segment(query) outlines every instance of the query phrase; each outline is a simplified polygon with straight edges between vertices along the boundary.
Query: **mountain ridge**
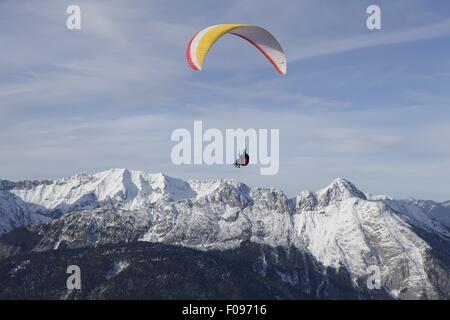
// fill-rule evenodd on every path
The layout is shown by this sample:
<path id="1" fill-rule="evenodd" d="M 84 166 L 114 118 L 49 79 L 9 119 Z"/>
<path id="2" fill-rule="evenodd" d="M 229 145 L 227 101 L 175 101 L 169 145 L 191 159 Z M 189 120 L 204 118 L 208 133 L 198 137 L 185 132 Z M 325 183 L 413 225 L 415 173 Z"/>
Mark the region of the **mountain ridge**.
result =
<path id="1" fill-rule="evenodd" d="M 38 182 L 0 183 L 4 204 L 0 203 L 0 221 L 5 221 L 7 214 L 13 212 L 11 220 L 3 230 L 12 232 L 22 225 L 41 223 L 27 228 L 27 233 L 38 235 L 39 241 L 30 247 L 27 252 L 44 252 L 94 247 L 117 243 L 142 242 L 167 244 L 207 251 L 212 250 L 236 250 L 245 242 L 271 247 L 292 248 L 309 254 L 323 266 L 335 270 L 347 270 L 354 287 L 359 287 L 366 277 L 368 266 L 377 266 L 381 271 L 384 288 L 394 297 L 407 298 L 441 297 L 450 278 L 450 264 L 445 255 L 450 243 L 450 228 L 446 220 L 450 212 L 443 203 L 395 200 L 388 197 L 368 196 L 347 180 L 338 177 L 322 190 L 301 192 L 289 199 L 280 189 L 252 187 L 233 179 L 216 179 L 208 181 L 192 180 L 186 181 L 165 175 L 124 169 L 112 169 L 94 174 L 81 174 L 53 181 Z M 3 236 L 0 240 L 0 256 L 7 258 L 21 250 L 19 245 L 2 241 Z M 23 202 L 20 210 L 13 211 L 15 201 L 8 202 L 11 197 Z M 17 219 L 21 213 L 29 219 Z"/>

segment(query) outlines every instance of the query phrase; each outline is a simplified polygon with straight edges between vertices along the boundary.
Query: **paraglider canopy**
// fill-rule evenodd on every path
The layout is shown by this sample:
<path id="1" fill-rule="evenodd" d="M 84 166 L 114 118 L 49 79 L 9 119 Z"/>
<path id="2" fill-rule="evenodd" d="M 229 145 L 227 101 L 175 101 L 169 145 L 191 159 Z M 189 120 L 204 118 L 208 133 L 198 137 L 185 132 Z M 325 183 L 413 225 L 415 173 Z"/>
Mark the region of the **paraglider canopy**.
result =
<path id="1" fill-rule="evenodd" d="M 193 36 L 188 45 L 186 54 L 188 63 L 193 70 L 201 70 L 206 56 L 210 49 L 215 43 L 219 39 L 226 34 L 232 34 L 246 40 L 256 47 L 272 64 L 277 71 L 282 75 L 286 75 L 287 63 L 285 55 L 278 41 L 266 30 L 260 27 L 246 24 L 220 24 L 205 28 Z"/>

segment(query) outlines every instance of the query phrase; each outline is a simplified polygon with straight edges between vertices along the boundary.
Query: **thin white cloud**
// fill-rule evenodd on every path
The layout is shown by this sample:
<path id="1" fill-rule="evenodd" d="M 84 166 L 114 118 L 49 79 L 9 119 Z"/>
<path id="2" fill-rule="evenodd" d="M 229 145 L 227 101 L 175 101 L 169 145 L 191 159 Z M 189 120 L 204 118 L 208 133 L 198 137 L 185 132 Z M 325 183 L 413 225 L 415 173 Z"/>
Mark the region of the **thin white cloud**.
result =
<path id="1" fill-rule="evenodd" d="M 334 54 L 359 49 L 394 44 L 397 44 L 450 36 L 450 18 L 436 23 L 415 27 L 403 30 L 393 31 L 387 31 L 383 30 L 343 39 L 331 40 L 311 44 L 305 47 L 298 47 L 296 51 L 289 53 L 289 61 L 292 62 L 309 58 Z"/>

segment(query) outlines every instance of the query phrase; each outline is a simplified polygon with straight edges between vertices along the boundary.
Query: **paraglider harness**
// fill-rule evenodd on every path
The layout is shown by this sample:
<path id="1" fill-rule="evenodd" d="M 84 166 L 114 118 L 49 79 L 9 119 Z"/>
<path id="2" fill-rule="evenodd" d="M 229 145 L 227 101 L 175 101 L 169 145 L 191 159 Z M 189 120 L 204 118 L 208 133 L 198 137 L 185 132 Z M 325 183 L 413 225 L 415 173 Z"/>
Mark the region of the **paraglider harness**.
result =
<path id="1" fill-rule="evenodd" d="M 249 163 L 249 156 L 246 151 L 246 149 L 245 149 L 243 154 L 240 154 L 238 159 L 235 161 L 234 166 L 238 168 L 240 168 L 242 166 L 247 166 Z"/>

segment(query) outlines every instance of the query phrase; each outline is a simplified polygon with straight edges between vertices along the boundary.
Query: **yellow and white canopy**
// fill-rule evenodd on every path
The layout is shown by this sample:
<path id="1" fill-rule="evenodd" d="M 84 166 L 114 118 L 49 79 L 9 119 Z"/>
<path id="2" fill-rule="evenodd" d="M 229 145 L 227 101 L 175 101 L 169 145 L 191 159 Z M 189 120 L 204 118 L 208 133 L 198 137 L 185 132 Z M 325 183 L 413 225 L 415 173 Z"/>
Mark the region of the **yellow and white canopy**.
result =
<path id="1" fill-rule="evenodd" d="M 210 49 L 216 41 L 226 34 L 232 34 L 240 37 L 246 40 L 255 46 L 272 64 L 281 75 L 286 75 L 287 63 L 285 55 L 278 41 L 266 30 L 260 27 L 246 24 L 220 24 L 205 28 L 193 36 L 188 45 L 186 54 L 188 63 L 193 70 L 201 70 L 205 58 Z"/>

